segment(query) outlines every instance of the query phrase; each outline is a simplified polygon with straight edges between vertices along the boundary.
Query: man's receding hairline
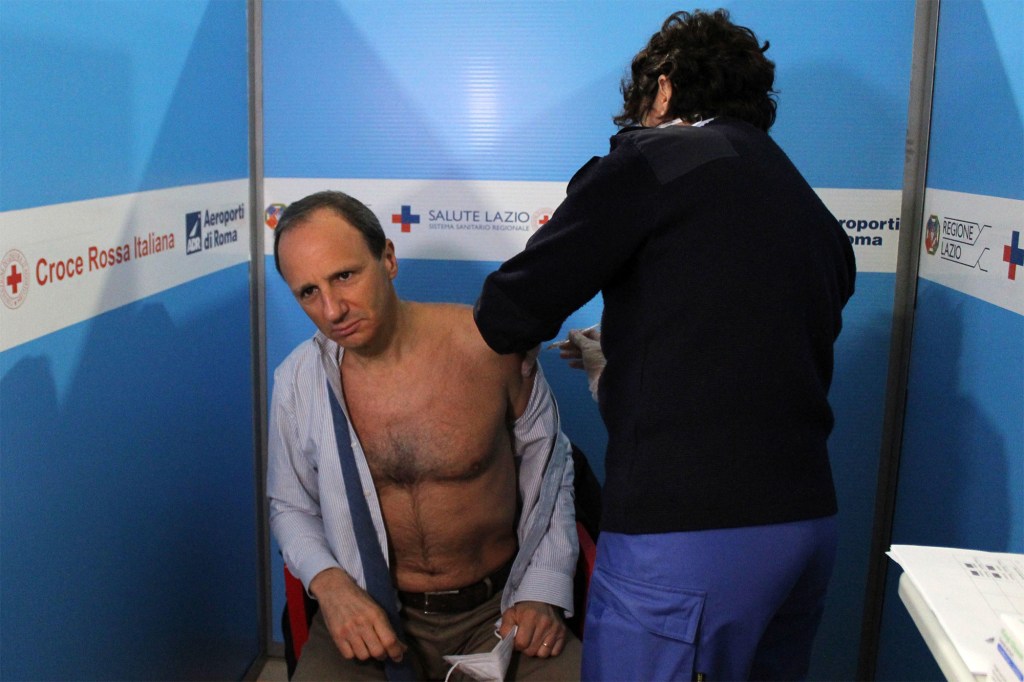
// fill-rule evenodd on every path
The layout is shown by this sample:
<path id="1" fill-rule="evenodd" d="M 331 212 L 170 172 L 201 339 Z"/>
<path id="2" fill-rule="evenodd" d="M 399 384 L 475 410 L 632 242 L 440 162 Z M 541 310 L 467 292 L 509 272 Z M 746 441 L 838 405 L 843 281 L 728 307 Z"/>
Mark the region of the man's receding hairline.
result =
<path id="1" fill-rule="evenodd" d="M 280 247 L 280 241 L 284 239 L 289 233 L 308 224 L 321 212 L 327 212 L 338 218 L 348 227 L 363 236 L 363 232 L 339 209 L 330 205 L 320 205 L 301 215 L 294 218 L 289 222 L 288 229 L 283 231 L 279 239 L 279 249 Z"/>
<path id="2" fill-rule="evenodd" d="M 360 241 L 367 250 L 372 258 L 378 261 L 382 260 L 386 251 L 388 241 L 385 234 L 385 241 L 380 255 L 374 255 L 373 251 L 368 243 L 366 234 L 361 230 L 338 209 L 330 205 L 321 205 L 289 221 L 288 228 L 280 234 L 277 240 L 277 257 L 279 274 L 284 278 L 281 255 L 284 241 L 289 234 L 308 225 L 319 212 L 326 211 L 340 219 L 345 226 L 360 237 Z"/>

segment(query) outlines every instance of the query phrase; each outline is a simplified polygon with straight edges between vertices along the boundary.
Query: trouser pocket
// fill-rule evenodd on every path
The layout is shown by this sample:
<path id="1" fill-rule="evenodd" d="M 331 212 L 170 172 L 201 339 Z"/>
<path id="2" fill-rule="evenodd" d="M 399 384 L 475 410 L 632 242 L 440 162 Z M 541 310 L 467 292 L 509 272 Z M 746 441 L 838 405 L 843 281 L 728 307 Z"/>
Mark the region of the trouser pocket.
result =
<path id="1" fill-rule="evenodd" d="M 706 596 L 704 592 L 650 583 L 598 569 L 592 576 L 586 619 L 583 661 L 583 680 L 615 680 L 632 679 L 655 680 L 693 680 L 699 628 Z"/>

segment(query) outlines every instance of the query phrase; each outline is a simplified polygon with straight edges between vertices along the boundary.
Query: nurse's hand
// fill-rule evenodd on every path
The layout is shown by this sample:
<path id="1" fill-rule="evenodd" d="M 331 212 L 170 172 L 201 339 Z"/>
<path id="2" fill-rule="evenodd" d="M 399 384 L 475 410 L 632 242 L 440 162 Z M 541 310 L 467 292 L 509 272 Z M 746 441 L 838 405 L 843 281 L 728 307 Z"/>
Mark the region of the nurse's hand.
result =
<path id="1" fill-rule="evenodd" d="M 570 366 L 584 369 L 587 374 L 589 388 L 593 398 L 597 401 L 597 390 L 600 377 L 606 365 L 606 360 L 600 345 L 600 331 L 594 327 L 584 330 L 570 330 L 569 339 L 577 352 L 562 350 L 562 356 L 570 358 L 569 362 Z M 578 351 L 578 359 L 574 358 Z"/>

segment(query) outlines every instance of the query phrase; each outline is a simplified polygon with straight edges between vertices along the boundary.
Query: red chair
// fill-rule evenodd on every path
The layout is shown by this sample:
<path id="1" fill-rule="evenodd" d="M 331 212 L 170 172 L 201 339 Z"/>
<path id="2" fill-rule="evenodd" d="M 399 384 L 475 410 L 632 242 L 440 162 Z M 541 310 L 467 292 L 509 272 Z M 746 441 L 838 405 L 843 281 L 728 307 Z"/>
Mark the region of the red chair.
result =
<path id="1" fill-rule="evenodd" d="M 301 581 L 291 573 L 286 565 L 284 570 L 286 605 L 282 618 L 282 628 L 284 635 L 286 660 L 289 680 L 294 672 L 295 666 L 309 635 L 309 626 L 318 606 L 307 594 Z"/>
<path id="2" fill-rule="evenodd" d="M 587 596 L 596 558 L 596 543 L 582 523 L 578 521 L 576 525 L 579 539 L 579 556 L 575 581 L 575 601 L 576 607 L 574 615 L 570 622 L 571 629 L 582 641 L 587 603 Z"/>

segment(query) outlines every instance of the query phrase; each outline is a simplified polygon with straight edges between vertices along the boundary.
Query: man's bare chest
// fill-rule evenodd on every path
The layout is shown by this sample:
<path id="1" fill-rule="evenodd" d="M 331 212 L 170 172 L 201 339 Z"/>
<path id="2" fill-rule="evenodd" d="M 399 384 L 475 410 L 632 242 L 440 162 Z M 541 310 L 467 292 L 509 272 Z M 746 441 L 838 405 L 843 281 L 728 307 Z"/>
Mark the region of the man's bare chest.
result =
<path id="1" fill-rule="evenodd" d="M 427 381 L 371 382 L 345 381 L 345 389 L 349 412 L 377 485 L 413 485 L 418 483 L 473 480 L 492 468 L 495 458 L 511 453 L 507 399 L 500 387 L 478 382 L 467 381 L 465 377 L 451 376 L 445 381 Z"/>

